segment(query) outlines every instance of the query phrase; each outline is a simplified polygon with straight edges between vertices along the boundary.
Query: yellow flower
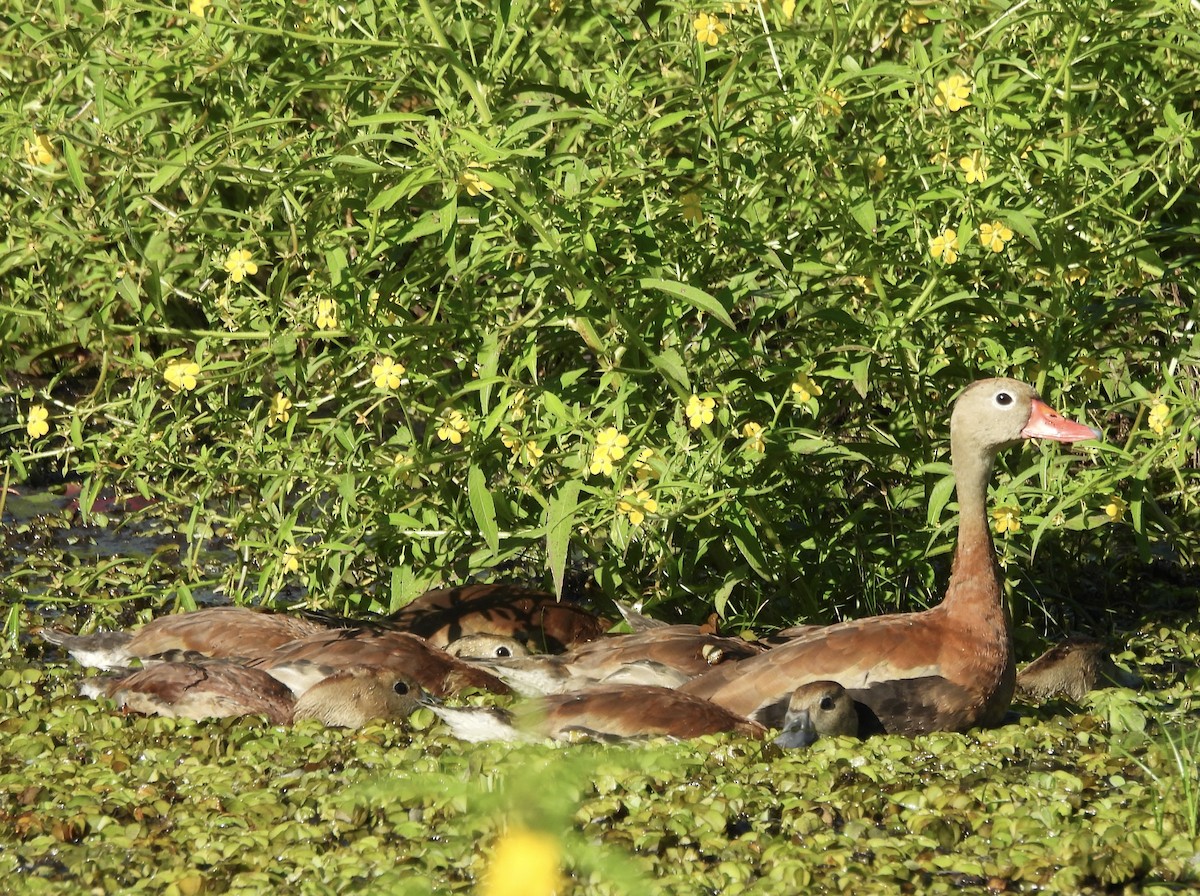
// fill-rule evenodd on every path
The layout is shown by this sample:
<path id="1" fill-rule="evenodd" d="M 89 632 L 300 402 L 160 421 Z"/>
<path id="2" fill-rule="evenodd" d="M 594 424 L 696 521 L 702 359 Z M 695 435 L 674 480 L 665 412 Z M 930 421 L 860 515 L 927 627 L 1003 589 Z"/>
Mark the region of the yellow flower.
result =
<path id="1" fill-rule="evenodd" d="M 649 491 L 644 490 L 629 490 L 624 493 L 618 503 L 618 510 L 627 515 L 632 526 L 640 526 L 645 519 L 645 515 L 657 512 L 658 506 L 656 501 L 650 497 Z"/>
<path id="2" fill-rule="evenodd" d="M 755 422 L 747 422 L 743 427 L 742 432 L 747 441 L 746 448 L 752 452 L 765 453 L 765 439 L 763 433 L 764 431 L 762 426 Z"/>
<path id="3" fill-rule="evenodd" d="M 290 418 L 290 410 L 293 405 L 292 401 L 281 392 L 274 394 L 271 403 L 269 419 L 271 423 L 286 423 Z"/>
<path id="4" fill-rule="evenodd" d="M 494 188 L 493 185 L 483 179 L 473 171 L 470 170 L 470 167 L 480 167 L 472 163 L 467 170 L 460 173 L 458 181 L 468 195 L 473 197 L 492 192 Z"/>
<path id="5" fill-rule="evenodd" d="M 398 363 L 389 357 L 384 357 L 373 365 L 371 375 L 376 387 L 381 390 L 395 390 L 400 386 L 406 369 L 403 364 Z"/>
<path id="6" fill-rule="evenodd" d="M 190 391 L 196 388 L 200 368 L 197 363 L 188 361 L 178 361 L 169 363 L 164 373 L 164 377 L 174 391 Z"/>
<path id="7" fill-rule="evenodd" d="M 528 466 L 535 466 L 539 460 L 543 457 L 544 451 L 535 440 L 526 440 L 517 454 L 517 459 L 522 463 Z"/>
<path id="8" fill-rule="evenodd" d="M 900 26 L 902 33 L 907 34 L 912 32 L 917 26 L 929 23 L 929 19 L 923 12 L 915 8 L 911 7 L 906 10 L 901 19 Z"/>
<path id="9" fill-rule="evenodd" d="M 972 92 L 972 86 L 969 80 L 958 74 L 955 74 L 937 84 L 937 92 L 934 98 L 935 105 L 944 106 L 951 112 L 955 112 L 971 104 L 969 98 Z"/>
<path id="10" fill-rule="evenodd" d="M 501 435 L 501 441 L 513 454 L 514 458 L 521 463 L 530 466 L 535 466 L 537 462 L 545 453 L 535 440 L 523 440 L 516 434 L 510 431 L 504 431 Z"/>
<path id="11" fill-rule="evenodd" d="M 705 13 L 700 13 L 692 23 L 699 43 L 715 47 L 718 43 L 720 37 L 727 32 L 727 27 L 720 21 L 719 17 Z"/>
<path id="12" fill-rule="evenodd" d="M 439 438 L 452 444 L 457 445 L 461 443 L 464 435 L 470 431 L 470 425 L 461 412 L 452 409 L 443 413 L 438 421 L 437 434 Z"/>
<path id="13" fill-rule="evenodd" d="M 1110 522 L 1117 522 L 1123 519 L 1127 508 L 1127 504 L 1120 496 L 1112 495 L 1104 508 L 1104 511 Z"/>
<path id="14" fill-rule="evenodd" d="M 887 155 L 880 155 L 868 166 L 868 178 L 871 183 L 879 183 L 885 178 L 888 161 Z"/>
<path id="15" fill-rule="evenodd" d="M 404 452 L 397 452 L 393 459 L 393 466 L 397 473 L 397 477 L 401 482 L 410 483 L 417 480 L 415 460 L 412 456 Z"/>
<path id="16" fill-rule="evenodd" d="M 625 449 L 629 443 L 629 438 L 614 427 L 608 427 L 597 433 L 597 439 L 592 461 L 589 467 L 589 473 L 596 474 L 611 475 L 613 471 L 613 462 L 619 460 L 625 456 Z"/>
<path id="17" fill-rule="evenodd" d="M 817 384 L 805 373 L 797 373 L 791 385 L 791 390 L 796 396 L 798 401 L 803 402 L 808 402 L 814 397 L 818 397 L 823 395 L 823 389 Z"/>
<path id="18" fill-rule="evenodd" d="M 512 395 L 509 401 L 509 419 L 515 422 L 523 419 L 526 415 L 527 394 L 525 389 L 521 389 Z"/>
<path id="19" fill-rule="evenodd" d="M 317 304 L 317 308 L 315 316 L 315 321 L 318 329 L 325 330 L 330 330 L 336 328 L 338 324 L 335 302 L 331 299 L 320 299 Z"/>
<path id="20" fill-rule="evenodd" d="M 42 405 L 35 405 L 30 407 L 26 420 L 26 427 L 28 435 L 35 439 L 40 438 L 48 434 L 51 428 L 48 421 L 49 415 L 47 408 Z"/>
<path id="21" fill-rule="evenodd" d="M 490 862 L 479 887 L 479 896 L 553 896 L 562 888 L 564 881 L 560 868 L 561 860 L 561 848 L 557 839 L 551 835 L 513 827 L 495 843 Z"/>
<path id="22" fill-rule="evenodd" d="M 207 9 L 211 4 L 212 0 L 189 0 L 189 11 L 197 17 L 204 18 Z"/>
<path id="23" fill-rule="evenodd" d="M 846 102 L 843 94 L 839 91 L 835 89 L 830 89 L 823 94 L 818 100 L 818 112 L 823 116 L 840 116 Z"/>
<path id="24" fill-rule="evenodd" d="M 995 508 L 992 512 L 994 530 L 998 534 L 1007 534 L 1019 532 L 1021 528 L 1020 521 L 1020 508 L 1013 506 L 1002 505 Z"/>
<path id="25" fill-rule="evenodd" d="M 987 159 L 980 151 L 967 156 L 960 157 L 959 166 L 964 170 L 966 183 L 983 183 L 987 176 Z"/>
<path id="26" fill-rule="evenodd" d="M 679 199 L 680 213 L 684 220 L 690 223 L 695 224 L 702 222 L 704 217 L 701 205 L 701 194 L 697 191 L 693 190 L 685 193 Z"/>
<path id="27" fill-rule="evenodd" d="M 655 456 L 654 448 L 645 447 L 639 452 L 633 464 L 634 471 L 636 478 L 643 481 L 655 476 L 657 476 L 657 470 L 651 463 Z"/>
<path id="28" fill-rule="evenodd" d="M 1013 232 L 1000 221 L 981 224 L 979 236 L 980 241 L 983 246 L 990 249 L 994 252 L 998 253 L 1003 251 L 1007 242 L 1013 238 Z"/>
<path id="29" fill-rule="evenodd" d="M 53 146 L 49 138 L 45 135 L 34 133 L 32 140 L 24 140 L 24 150 L 28 164 L 37 167 L 49 167 L 54 165 L 57 161 Z"/>
<path id="30" fill-rule="evenodd" d="M 282 561 L 282 567 L 285 572 L 297 572 L 300 568 L 300 563 L 301 549 L 294 545 L 290 545 L 284 550 Z"/>
<path id="31" fill-rule="evenodd" d="M 1148 427 L 1154 432 L 1159 435 L 1163 435 L 1170 418 L 1170 408 L 1164 403 L 1160 401 L 1153 405 L 1149 414 L 1147 422 Z"/>
<path id="32" fill-rule="evenodd" d="M 931 241 L 930 252 L 932 256 L 946 264 L 952 264 L 959 258 L 959 248 L 956 230 L 947 228 L 942 234 Z"/>
<path id="33" fill-rule="evenodd" d="M 1064 280 L 1069 283 L 1074 283 L 1082 286 L 1088 280 L 1089 272 L 1087 268 L 1075 266 L 1067 270 L 1064 275 Z"/>
<path id="34" fill-rule="evenodd" d="M 714 417 L 715 399 L 708 397 L 701 399 L 693 393 L 688 402 L 685 411 L 690 427 L 697 430 L 701 425 L 712 424 Z"/>
<path id="35" fill-rule="evenodd" d="M 784 21 L 791 22 L 793 19 L 796 6 L 796 0 L 783 0 L 782 5 L 782 12 Z"/>
<path id="36" fill-rule="evenodd" d="M 251 253 L 245 249 L 233 249 L 228 254 L 224 262 L 224 268 L 230 275 L 231 282 L 240 283 L 245 276 L 255 274 L 259 268 L 251 259 Z"/>

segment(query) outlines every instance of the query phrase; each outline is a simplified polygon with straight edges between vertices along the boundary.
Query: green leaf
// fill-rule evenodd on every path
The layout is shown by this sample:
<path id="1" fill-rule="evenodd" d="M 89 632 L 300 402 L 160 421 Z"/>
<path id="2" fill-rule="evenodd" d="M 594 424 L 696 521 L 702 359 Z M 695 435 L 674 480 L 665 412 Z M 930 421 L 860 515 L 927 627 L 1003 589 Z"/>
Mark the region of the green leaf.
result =
<path id="1" fill-rule="evenodd" d="M 872 200 L 868 198 L 862 202 L 852 207 L 851 212 L 855 220 L 867 235 L 871 236 L 875 235 L 877 227 L 877 218 L 875 208 Z"/>
<path id="2" fill-rule="evenodd" d="M 468 475 L 468 495 L 474 518 L 487 545 L 494 553 L 499 551 L 499 535 L 494 500 L 489 490 L 484 472 L 477 466 L 472 466 Z"/>
<path id="3" fill-rule="evenodd" d="M 680 298 L 712 316 L 729 329 L 734 329 L 734 324 L 728 312 L 718 299 L 704 291 L 681 282 L 654 278 L 644 278 L 639 281 L 639 285 L 642 289 L 659 291 Z"/>
<path id="4" fill-rule="evenodd" d="M 566 561 L 577 508 L 580 484 L 576 479 L 565 481 L 550 502 L 547 514 L 546 539 L 547 543 L 547 561 L 554 584 L 555 594 L 561 597 L 564 579 Z"/>
<path id="5" fill-rule="evenodd" d="M 677 351 L 673 349 L 668 349 L 650 356 L 652 365 L 670 379 L 674 381 L 687 391 L 691 391 L 690 381 L 684 361 Z"/>

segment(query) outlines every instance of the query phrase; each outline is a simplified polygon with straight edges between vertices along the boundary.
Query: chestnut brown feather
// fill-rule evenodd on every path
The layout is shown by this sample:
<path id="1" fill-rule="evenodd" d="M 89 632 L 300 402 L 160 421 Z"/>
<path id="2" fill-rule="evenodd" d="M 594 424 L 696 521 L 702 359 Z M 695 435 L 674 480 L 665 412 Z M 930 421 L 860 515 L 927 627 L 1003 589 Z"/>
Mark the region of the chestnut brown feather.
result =
<path id="1" fill-rule="evenodd" d="M 682 686 L 683 691 L 706 697 L 734 711 L 757 719 L 776 712 L 797 685 L 822 678 L 838 682 L 875 714 L 883 728 L 911 734 L 998 724 L 1010 703 L 1016 679 L 1009 623 L 997 569 L 985 500 L 995 456 L 1000 450 L 1028 438 L 1046 438 L 1067 442 L 1099 436 L 1093 429 L 1063 419 L 1041 401 L 1031 387 L 1012 379 L 992 379 L 974 383 L 961 394 L 951 419 L 951 452 L 960 508 L 958 541 L 945 598 L 940 605 L 922 612 L 880 616 L 831 625 L 797 637 L 758 657 L 711 671 Z"/>

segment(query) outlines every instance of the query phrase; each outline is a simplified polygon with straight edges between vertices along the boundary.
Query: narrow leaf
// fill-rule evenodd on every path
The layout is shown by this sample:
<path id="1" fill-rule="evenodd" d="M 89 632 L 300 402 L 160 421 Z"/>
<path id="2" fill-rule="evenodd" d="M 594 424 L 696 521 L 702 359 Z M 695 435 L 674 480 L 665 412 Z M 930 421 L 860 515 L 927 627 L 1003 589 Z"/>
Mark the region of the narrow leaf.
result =
<path id="1" fill-rule="evenodd" d="M 547 543 L 547 560 L 552 577 L 556 596 L 561 597 L 565 573 L 565 567 L 578 501 L 580 482 L 573 480 L 564 483 L 557 493 L 551 500 L 548 508 L 546 533 Z"/>
<path id="2" fill-rule="evenodd" d="M 473 466 L 468 473 L 468 495 L 473 514 L 480 531 L 489 548 L 495 553 L 499 551 L 499 535 L 494 500 L 488 488 L 485 475 L 479 467 Z"/>
<path id="3" fill-rule="evenodd" d="M 702 311 L 709 314 L 729 329 L 734 329 L 734 324 L 728 312 L 722 303 L 709 293 L 681 282 L 654 278 L 644 278 L 639 281 L 639 285 L 642 289 L 659 291 L 682 299 Z"/>

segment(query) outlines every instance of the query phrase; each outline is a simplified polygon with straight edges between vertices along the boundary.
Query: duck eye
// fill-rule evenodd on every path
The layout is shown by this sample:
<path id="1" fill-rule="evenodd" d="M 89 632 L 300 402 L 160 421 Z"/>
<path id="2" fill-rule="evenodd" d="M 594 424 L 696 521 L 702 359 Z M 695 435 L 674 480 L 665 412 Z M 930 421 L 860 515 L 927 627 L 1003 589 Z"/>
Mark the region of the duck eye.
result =
<path id="1" fill-rule="evenodd" d="M 500 646 L 496 648 L 496 656 L 502 658 L 507 658 L 512 656 L 512 652 L 510 648 L 506 646 Z"/>
<path id="2" fill-rule="evenodd" d="M 827 695 L 822 697 L 819 703 L 819 709 L 827 711 L 834 709 L 834 699 Z"/>
<path id="3" fill-rule="evenodd" d="M 1013 403 L 1013 396 L 1007 392 L 1000 392 L 996 394 L 995 399 L 996 404 L 1002 407 L 1007 407 Z"/>
<path id="4" fill-rule="evenodd" d="M 401 680 L 397 680 L 393 685 L 393 689 L 396 694 L 402 696 L 408 694 L 410 690 L 409 685 L 405 682 Z"/>

